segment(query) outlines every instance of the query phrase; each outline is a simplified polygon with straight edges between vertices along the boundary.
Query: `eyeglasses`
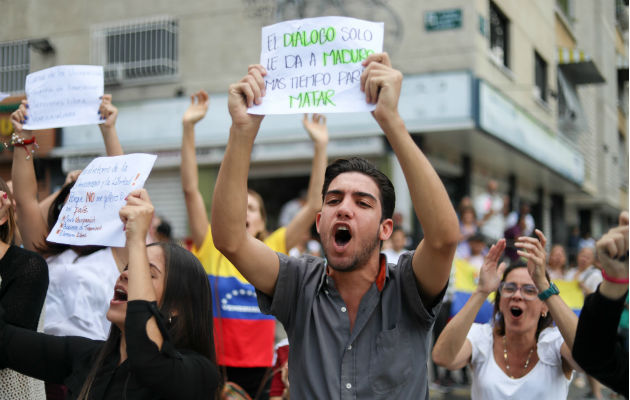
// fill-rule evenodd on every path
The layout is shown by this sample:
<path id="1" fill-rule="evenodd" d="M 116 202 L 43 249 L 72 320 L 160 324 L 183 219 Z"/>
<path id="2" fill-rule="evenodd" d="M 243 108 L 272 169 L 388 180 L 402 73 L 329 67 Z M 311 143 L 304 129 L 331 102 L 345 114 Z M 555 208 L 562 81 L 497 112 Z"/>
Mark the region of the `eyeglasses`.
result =
<path id="1" fill-rule="evenodd" d="M 515 295 L 519 289 L 522 296 L 525 300 L 532 300 L 536 299 L 539 292 L 537 288 L 534 285 L 528 284 L 521 286 L 520 287 L 514 283 L 510 282 L 502 282 L 499 286 L 498 290 L 503 297 L 509 298 Z"/>

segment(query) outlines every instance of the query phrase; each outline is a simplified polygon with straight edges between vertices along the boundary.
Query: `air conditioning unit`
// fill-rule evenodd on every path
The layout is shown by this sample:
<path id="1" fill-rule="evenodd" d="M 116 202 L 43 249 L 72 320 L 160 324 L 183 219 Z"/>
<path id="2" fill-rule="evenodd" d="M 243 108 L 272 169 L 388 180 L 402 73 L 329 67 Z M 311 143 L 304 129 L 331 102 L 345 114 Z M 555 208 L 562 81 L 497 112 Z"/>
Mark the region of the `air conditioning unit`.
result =
<path id="1" fill-rule="evenodd" d="M 104 81 L 105 85 L 117 85 L 121 84 L 124 80 L 124 69 L 123 64 L 112 64 L 104 66 Z"/>

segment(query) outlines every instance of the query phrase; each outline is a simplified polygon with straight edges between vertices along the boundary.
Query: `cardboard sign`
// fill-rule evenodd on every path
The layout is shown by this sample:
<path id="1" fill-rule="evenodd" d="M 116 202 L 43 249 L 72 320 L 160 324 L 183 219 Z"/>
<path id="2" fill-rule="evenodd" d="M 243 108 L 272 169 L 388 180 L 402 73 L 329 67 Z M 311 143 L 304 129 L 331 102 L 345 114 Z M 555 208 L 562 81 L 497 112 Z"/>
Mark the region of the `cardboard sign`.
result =
<path id="1" fill-rule="evenodd" d="M 28 119 L 23 128 L 31 130 L 103 123 L 98 112 L 104 90 L 104 78 L 102 66 L 68 65 L 54 67 L 26 75 L 25 91 L 28 102 Z"/>
<path id="2" fill-rule="evenodd" d="M 99 245 L 117 247 L 124 247 L 126 239 L 119 213 L 120 208 L 126 204 L 126 198 L 131 191 L 142 188 L 152 168 L 157 156 L 148 154 L 130 154 L 121 156 L 96 158 L 83 170 L 72 189 L 55 225 L 47 239 L 52 242 L 76 245 Z"/>
<path id="3" fill-rule="evenodd" d="M 288 21 L 264 27 L 262 31 L 262 49 L 260 63 L 269 72 L 265 77 L 266 94 L 260 105 L 255 105 L 247 111 L 252 114 L 274 114 L 350 112 L 374 111 L 375 106 L 365 102 L 365 95 L 360 89 L 360 77 L 364 68 L 361 64 L 370 54 L 382 52 L 383 42 L 384 24 L 343 17 L 321 17 Z"/>

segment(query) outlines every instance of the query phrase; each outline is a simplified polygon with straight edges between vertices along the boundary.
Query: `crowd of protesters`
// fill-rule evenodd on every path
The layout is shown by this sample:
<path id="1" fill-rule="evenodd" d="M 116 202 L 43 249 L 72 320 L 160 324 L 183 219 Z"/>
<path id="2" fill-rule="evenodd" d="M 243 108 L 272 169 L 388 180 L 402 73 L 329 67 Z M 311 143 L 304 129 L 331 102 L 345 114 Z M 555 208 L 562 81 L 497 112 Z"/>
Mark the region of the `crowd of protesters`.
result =
<path id="1" fill-rule="evenodd" d="M 403 73 L 392 67 L 387 53 L 371 54 L 363 63 L 361 89 L 403 170 L 415 212 L 423 230 L 423 240 L 412 244 L 395 213 L 395 191 L 388 177 L 364 159 L 350 156 L 327 165 L 328 132 L 324 115 L 303 116 L 302 126 L 314 144 L 309 186 L 283 210 L 281 227 L 270 234 L 263 198 L 247 186 L 251 151 L 264 116 L 248 114 L 247 107 L 264 102 L 266 69 L 260 65 L 250 66 L 245 76 L 228 89 L 228 105 L 232 121 L 229 140 L 215 186 L 210 217 L 201 194 L 195 150 L 195 126 L 210 111 L 210 98 L 203 90 L 192 95 L 190 105 L 182 117 L 181 176 L 192 242 L 191 252 L 175 243 L 166 217 L 156 217 L 149 193 L 143 189 L 131 191 L 119 213 L 125 228 L 125 248 L 59 245 L 46 240 L 79 173 L 72 172 L 62 189 L 40 203 L 31 150 L 33 133 L 22 127 L 29 117 L 27 100 L 12 115 L 16 148 L 26 148 L 13 154 L 12 187 L 0 181 L 0 399 L 193 398 L 241 399 L 332 398 L 408 399 L 429 398 L 428 360 L 435 360 L 434 377 L 441 384 L 451 377 L 436 366 L 462 371 L 467 382 L 466 366 L 472 367 L 472 399 L 565 399 L 575 371 L 586 372 L 595 398 L 602 395 L 599 381 L 627 397 L 628 393 L 628 216 L 623 212 L 618 225 L 597 241 L 587 236 L 575 242 L 575 265 L 568 269 L 565 246 L 548 242 L 524 202 L 514 211 L 491 178 L 480 195 L 462 200 L 456 212 L 435 170 L 411 138 L 397 110 Z M 106 153 L 110 156 L 123 154 L 115 127 L 118 110 L 106 94 L 99 110 Z M 569 295 L 572 290 L 581 296 L 581 304 Z"/>

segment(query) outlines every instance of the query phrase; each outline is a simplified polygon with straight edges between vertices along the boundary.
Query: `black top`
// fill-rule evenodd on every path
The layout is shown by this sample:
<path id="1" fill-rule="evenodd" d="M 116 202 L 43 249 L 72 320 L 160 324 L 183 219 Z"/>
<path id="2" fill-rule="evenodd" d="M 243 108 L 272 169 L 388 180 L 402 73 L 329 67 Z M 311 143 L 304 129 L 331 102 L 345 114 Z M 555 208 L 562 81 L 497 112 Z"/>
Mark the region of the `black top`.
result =
<path id="1" fill-rule="evenodd" d="M 597 291 L 586 297 L 579 319 L 572 354 L 577 363 L 590 375 L 617 392 L 628 398 L 629 357 L 621 341 L 621 337 L 617 335 L 619 322 L 624 306 L 626 295 L 617 300 L 612 300 L 601 295 L 598 287 Z"/>
<path id="2" fill-rule="evenodd" d="M 39 254 L 11 245 L 0 261 L 0 304 L 5 310 L 5 321 L 16 326 L 32 330 L 36 330 L 45 299 L 49 281 L 47 263 Z"/>
<path id="3" fill-rule="evenodd" d="M 146 335 L 146 323 L 151 316 L 156 316 L 159 326 L 164 327 L 163 318 L 157 309 L 156 303 L 142 300 L 128 301 L 125 327 L 127 359 L 119 365 L 120 356 L 118 348 L 106 357 L 95 379 L 90 392 L 89 399 L 210 399 L 214 396 L 219 380 L 217 368 L 209 359 L 193 351 L 174 348 L 167 333 L 161 329 L 164 340 L 161 351 Z M 2 318 L 3 311 L 0 307 L 0 368 L 11 368 L 23 374 L 52 383 L 64 383 L 68 388 L 68 399 L 76 399 L 104 342 L 78 337 L 58 337 L 25 330 L 5 323 Z"/>

